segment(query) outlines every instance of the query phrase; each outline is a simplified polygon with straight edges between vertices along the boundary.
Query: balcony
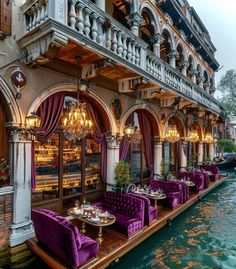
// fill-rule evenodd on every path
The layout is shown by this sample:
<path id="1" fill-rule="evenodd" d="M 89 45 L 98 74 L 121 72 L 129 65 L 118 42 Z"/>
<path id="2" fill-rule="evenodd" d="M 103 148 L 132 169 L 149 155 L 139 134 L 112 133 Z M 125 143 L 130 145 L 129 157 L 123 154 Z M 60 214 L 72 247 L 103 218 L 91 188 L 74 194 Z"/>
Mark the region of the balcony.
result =
<path id="1" fill-rule="evenodd" d="M 218 101 L 175 69 L 163 61 L 147 49 L 147 44 L 125 27 L 110 16 L 99 9 L 90 0 L 37 0 L 35 1 L 28 1 L 21 7 L 24 17 L 25 26 L 22 38 L 18 41 L 24 55 L 24 60 L 26 64 L 42 64 L 46 65 L 59 57 L 58 55 L 65 55 L 73 47 L 82 51 L 87 51 L 91 54 L 86 64 L 93 64 L 93 60 L 110 59 L 115 65 L 121 77 L 116 76 L 117 81 L 123 77 L 121 71 L 125 72 L 126 77 L 134 78 L 141 77 L 148 81 L 148 85 L 153 85 L 147 90 L 146 99 L 150 96 L 153 88 L 162 88 L 169 92 L 175 96 L 180 96 L 185 99 L 201 106 L 217 114 L 222 114 L 222 108 Z M 63 60 L 66 61 L 69 57 L 64 56 Z M 106 76 L 105 70 L 102 75 Z M 110 70 L 107 75 L 109 78 Z"/>

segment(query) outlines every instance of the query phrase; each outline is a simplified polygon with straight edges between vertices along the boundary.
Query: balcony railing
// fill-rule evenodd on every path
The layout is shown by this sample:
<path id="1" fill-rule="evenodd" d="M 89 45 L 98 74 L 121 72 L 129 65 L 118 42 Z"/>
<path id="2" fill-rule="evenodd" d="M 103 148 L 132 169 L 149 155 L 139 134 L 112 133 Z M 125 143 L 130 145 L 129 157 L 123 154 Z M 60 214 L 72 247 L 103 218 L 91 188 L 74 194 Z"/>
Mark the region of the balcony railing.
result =
<path id="1" fill-rule="evenodd" d="M 57 25 L 59 33 L 80 43 L 84 44 L 107 57 L 112 59 L 132 70 L 165 87 L 194 102 L 196 102 L 218 113 L 221 113 L 221 106 L 214 98 L 198 86 L 185 77 L 177 70 L 173 68 L 168 64 L 163 61 L 147 49 L 147 44 L 141 39 L 135 35 L 128 29 L 114 19 L 108 14 L 99 9 L 89 0 L 32 0 L 25 3 L 22 7 L 25 20 L 25 34 L 21 40 L 26 36 L 26 42 L 21 42 L 22 46 L 29 46 L 30 42 L 28 37 L 36 33 L 39 28 L 41 37 L 45 26 L 45 32 L 50 32 L 46 26 L 47 21 L 53 23 L 51 31 L 55 30 Z M 35 37 L 33 40 L 39 39 Z"/>

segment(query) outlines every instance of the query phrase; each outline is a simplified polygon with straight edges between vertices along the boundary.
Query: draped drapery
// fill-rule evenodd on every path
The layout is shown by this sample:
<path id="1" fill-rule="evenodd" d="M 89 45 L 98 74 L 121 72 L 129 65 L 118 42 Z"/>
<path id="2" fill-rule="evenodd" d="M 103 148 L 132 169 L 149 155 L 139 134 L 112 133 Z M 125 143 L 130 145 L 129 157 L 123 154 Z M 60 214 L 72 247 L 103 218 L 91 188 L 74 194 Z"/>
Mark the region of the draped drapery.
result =
<path id="1" fill-rule="evenodd" d="M 141 134 L 142 134 L 144 145 L 145 150 L 145 154 L 146 164 L 151 174 L 150 176 L 153 177 L 154 169 L 154 159 L 153 157 L 154 153 L 153 136 L 153 132 L 150 120 L 146 111 L 144 110 L 139 110 L 137 111 L 139 124 Z"/>
<path id="2" fill-rule="evenodd" d="M 41 105 L 39 109 L 41 119 L 41 123 L 39 128 L 37 131 L 36 136 L 38 140 L 45 141 L 52 135 L 56 128 L 59 122 L 61 114 L 63 110 L 64 101 L 65 93 L 57 93 L 47 98 Z M 34 142 L 32 142 L 32 155 L 31 176 L 31 190 L 34 191 L 36 186 L 36 181 L 35 160 L 35 155 Z"/>
<path id="3" fill-rule="evenodd" d="M 92 133 L 93 138 L 97 144 L 101 144 L 102 157 L 101 164 L 101 175 L 104 180 L 106 179 L 107 171 L 107 150 L 106 135 L 105 130 L 102 129 L 102 125 L 100 119 L 99 114 L 97 109 L 94 109 L 95 106 L 91 102 L 89 99 L 83 96 L 83 97 L 79 98 L 82 99 L 80 100 L 86 103 L 87 110 L 89 118 L 92 120 L 93 126 L 93 135 Z"/>

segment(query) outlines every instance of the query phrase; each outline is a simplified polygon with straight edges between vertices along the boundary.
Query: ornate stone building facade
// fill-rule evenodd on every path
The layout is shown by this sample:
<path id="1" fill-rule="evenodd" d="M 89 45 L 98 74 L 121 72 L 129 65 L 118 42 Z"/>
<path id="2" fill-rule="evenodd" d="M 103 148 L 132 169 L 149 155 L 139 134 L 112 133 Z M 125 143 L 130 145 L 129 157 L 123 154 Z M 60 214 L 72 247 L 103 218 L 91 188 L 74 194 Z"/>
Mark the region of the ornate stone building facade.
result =
<path id="1" fill-rule="evenodd" d="M 60 212 L 76 197 L 98 198 L 104 189 L 103 180 L 113 185 L 115 164 L 119 161 L 125 128 L 132 117 L 132 124 L 138 127 L 130 141 L 125 159 L 131 163 L 132 175 L 137 182 L 162 173 L 165 167 L 174 172 L 189 165 L 193 161 L 201 163 L 205 159 L 213 159 L 215 147 L 211 127 L 219 125 L 224 111 L 214 96 L 215 89 L 214 74 L 219 65 L 214 56 L 216 50 L 204 25 L 192 7 L 184 0 L 153 1 L 149 0 L 106 1 L 102 0 L 44 0 L 28 1 L 18 0 L 4 10 L 11 25 L 11 32 L 1 20 L 0 53 L 0 108 L 4 114 L 4 121 L 0 121 L 0 141 L 8 147 L 7 154 L 0 150 L 0 158 L 4 158 L 9 164 L 0 192 L 1 199 L 9 200 L 9 194 L 13 196 L 13 206 L 9 240 L 0 240 L 1 245 L 7 242 L 13 247 L 22 243 L 34 234 L 30 212 L 32 207 L 44 206 Z M 40 112 L 43 103 L 62 92 L 67 98 L 73 98 L 77 90 L 78 74 L 77 57 L 80 57 L 79 67 L 80 85 L 86 85 L 82 88 L 82 98 L 93 107 L 104 139 L 104 146 L 98 145 L 92 136 L 74 144 L 64 137 L 59 124 L 54 133 L 47 141 L 35 143 L 36 149 L 32 150 L 32 134 L 27 128 L 25 119 L 32 112 Z M 174 126 L 179 136 L 178 141 L 167 141 L 168 131 Z M 47 169 L 57 157 L 57 164 L 54 168 L 54 177 L 45 179 L 48 174 Z M 33 164 L 36 168 L 36 189 L 31 193 Z M 152 145 L 147 144 L 145 128 L 150 128 Z M 80 184 L 68 176 L 72 172 L 77 175 L 79 170 Z M 196 143 L 189 139 L 194 130 L 197 135 Z M 64 163 L 77 162 L 81 163 L 73 168 Z M 0 231 L 0 237 L 8 238 L 5 232 Z M 146 124 L 142 129 L 141 117 Z M 4 221 L 0 218 L 0 228 Z M 2 136 L 7 129 L 8 135 Z M 106 160 L 104 153 L 106 149 Z M 36 157 L 32 155 L 33 150 Z"/>

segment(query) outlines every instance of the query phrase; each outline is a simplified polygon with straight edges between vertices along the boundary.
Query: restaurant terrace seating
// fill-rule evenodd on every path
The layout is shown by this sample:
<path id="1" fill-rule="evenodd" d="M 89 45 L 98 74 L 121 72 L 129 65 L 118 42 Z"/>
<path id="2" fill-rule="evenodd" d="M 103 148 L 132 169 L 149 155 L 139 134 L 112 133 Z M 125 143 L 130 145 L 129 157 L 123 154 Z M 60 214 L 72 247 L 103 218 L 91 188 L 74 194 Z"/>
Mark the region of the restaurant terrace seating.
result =
<path id="1" fill-rule="evenodd" d="M 197 192 L 204 190 L 208 185 L 208 180 L 205 176 L 204 173 L 200 172 L 186 171 L 182 171 L 180 172 L 179 173 L 179 178 L 186 178 L 194 182 L 196 191 L 199 191 Z"/>
<path id="2" fill-rule="evenodd" d="M 131 191 L 128 195 L 137 197 L 138 198 L 144 201 L 145 205 L 144 220 L 144 225 L 145 225 L 149 226 L 153 220 L 155 220 L 158 214 L 158 213 L 157 209 L 152 206 L 151 206 L 149 198 L 139 194 L 131 193 Z"/>
<path id="3" fill-rule="evenodd" d="M 101 203 L 95 205 L 100 207 L 104 210 L 108 211 L 116 217 L 116 221 L 113 225 L 115 229 L 124 234 L 128 236 L 138 231 L 143 228 L 144 224 L 144 212 L 145 208 L 144 201 L 136 197 L 125 194 L 109 191 L 111 192 L 105 192 Z"/>
<path id="4" fill-rule="evenodd" d="M 200 165 L 199 168 L 212 173 L 212 175 L 209 175 L 210 179 L 217 180 L 221 179 L 220 178 L 219 171 L 219 167 L 218 169 L 217 165 L 213 164 L 202 164 L 204 165 Z"/>
<path id="5" fill-rule="evenodd" d="M 163 202 L 165 205 L 171 208 L 173 208 L 182 203 L 180 202 L 183 201 L 182 195 L 183 195 L 181 186 L 178 182 L 174 181 L 163 181 L 152 179 L 151 179 L 149 183 L 150 188 L 155 192 L 161 189 L 164 191 L 167 196 L 167 197 Z"/>
<path id="6" fill-rule="evenodd" d="M 181 185 L 182 191 L 181 200 L 181 204 L 182 204 L 189 200 L 189 187 L 183 182 L 179 181 L 177 182 Z"/>
<path id="7" fill-rule="evenodd" d="M 76 226 L 64 218 L 60 216 L 56 213 L 49 210 L 43 209 L 32 209 L 32 218 L 38 243 L 47 250 L 61 259 L 67 264 L 71 266 L 78 267 L 82 264 L 87 261 L 93 257 L 95 257 L 98 251 L 98 246 L 97 242 L 88 237 L 84 235 L 80 234 Z"/>

